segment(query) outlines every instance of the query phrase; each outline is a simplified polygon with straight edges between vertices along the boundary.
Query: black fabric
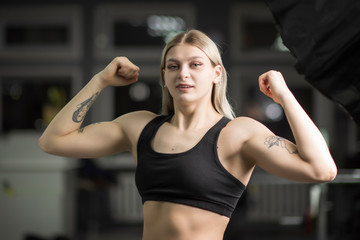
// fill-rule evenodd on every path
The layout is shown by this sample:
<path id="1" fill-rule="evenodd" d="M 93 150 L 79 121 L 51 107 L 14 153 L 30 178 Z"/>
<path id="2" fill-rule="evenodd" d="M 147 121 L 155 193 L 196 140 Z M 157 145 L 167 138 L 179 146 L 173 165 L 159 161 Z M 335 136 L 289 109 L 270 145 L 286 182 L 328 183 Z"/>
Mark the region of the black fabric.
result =
<path id="1" fill-rule="evenodd" d="M 360 1 L 356 0 L 288 0 L 284 1 L 280 0 L 265 0 L 274 17 L 278 29 L 285 45 L 297 59 L 296 69 L 300 73 L 305 75 L 306 80 L 327 97 L 341 105 L 350 115 L 356 123 L 360 125 L 360 70 L 359 66 L 360 58 Z"/>
<path id="2" fill-rule="evenodd" d="M 151 145 L 153 139 L 160 126 L 170 118 L 170 116 L 159 116 L 152 120 L 143 130 L 140 136 L 137 147 L 138 163 L 136 170 L 136 184 L 144 204 L 147 200 L 174 202 L 208 210 L 225 216 L 230 217 L 235 208 L 238 201 L 246 187 L 225 169 L 219 161 L 217 153 L 217 140 L 221 130 L 229 121 L 229 119 L 223 118 L 208 131 L 197 145 L 185 152 L 173 154 L 159 153 L 154 151 Z"/>

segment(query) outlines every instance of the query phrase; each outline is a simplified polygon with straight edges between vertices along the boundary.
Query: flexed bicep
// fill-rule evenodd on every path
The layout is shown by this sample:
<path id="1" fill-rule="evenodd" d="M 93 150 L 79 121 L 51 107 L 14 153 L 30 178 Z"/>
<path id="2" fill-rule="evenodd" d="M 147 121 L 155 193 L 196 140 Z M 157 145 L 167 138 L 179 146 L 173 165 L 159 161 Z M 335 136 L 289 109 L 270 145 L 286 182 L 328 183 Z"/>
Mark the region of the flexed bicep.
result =
<path id="1" fill-rule="evenodd" d="M 129 144 L 126 136 L 122 129 L 114 122 L 99 122 L 82 127 L 75 131 L 63 137 L 58 139 L 56 143 L 56 147 L 51 152 L 52 154 L 75 158 L 95 158 L 102 157 L 114 154 L 118 152 L 125 151 L 129 149 Z"/>
<path id="2" fill-rule="evenodd" d="M 265 126 L 257 121 L 249 121 L 247 123 L 248 137 L 241 149 L 242 156 L 246 159 L 252 162 L 269 173 L 285 179 L 303 182 L 317 182 L 322 180 L 317 178 L 316 168 L 313 167 L 313 164 L 305 159 L 298 150 L 298 146 L 292 142 L 280 136 L 276 135 Z"/>
<path id="3" fill-rule="evenodd" d="M 294 154 L 298 153 L 297 149 L 294 144 L 283 138 L 278 136 L 270 136 L 265 138 L 264 145 L 268 147 L 269 148 L 271 148 L 275 146 L 280 147 L 287 150 L 289 154 Z"/>
<path id="4" fill-rule="evenodd" d="M 86 138 L 81 136 L 77 136 L 79 130 L 82 125 L 87 113 L 104 88 L 111 86 L 122 86 L 130 84 L 138 80 L 138 76 L 139 68 L 128 59 L 125 57 L 117 57 L 100 72 L 95 75 L 61 110 L 53 119 L 42 134 L 38 141 L 40 148 L 47 153 L 65 156 L 71 156 L 74 154 L 77 156 L 83 152 L 86 153 L 88 145 L 81 143 L 85 142 L 97 149 L 102 147 L 104 142 L 108 142 L 108 138 L 104 137 L 102 142 L 101 138 L 103 135 L 102 131 L 98 131 L 98 137 Z M 108 132 L 105 130 L 110 127 L 107 124 L 104 132 L 106 132 L 111 136 L 112 132 Z M 99 128 L 90 128 L 91 132 L 95 131 Z M 82 150 L 77 150 L 76 147 Z M 89 148 L 90 152 L 93 149 Z M 116 128 L 114 132 L 116 133 Z"/>
<path id="5" fill-rule="evenodd" d="M 313 172 L 310 164 L 302 159 L 298 152 L 295 144 L 288 140 L 275 135 L 259 135 L 249 140 L 244 147 L 245 148 L 246 156 L 254 161 L 256 165 L 260 167 L 269 173 L 285 179 L 303 182 L 313 182 Z"/>

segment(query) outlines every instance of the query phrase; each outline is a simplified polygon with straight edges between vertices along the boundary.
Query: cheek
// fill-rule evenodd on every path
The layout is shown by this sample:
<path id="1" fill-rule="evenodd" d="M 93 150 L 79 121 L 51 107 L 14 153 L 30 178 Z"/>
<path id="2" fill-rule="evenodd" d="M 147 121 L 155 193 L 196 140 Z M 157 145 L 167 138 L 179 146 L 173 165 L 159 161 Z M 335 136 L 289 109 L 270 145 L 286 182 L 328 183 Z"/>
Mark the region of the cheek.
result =
<path id="1" fill-rule="evenodd" d="M 208 75 L 204 75 L 201 79 L 202 83 L 205 85 L 211 86 L 215 83 L 215 79 L 216 79 L 214 75 L 210 74 L 206 74 Z"/>
<path id="2" fill-rule="evenodd" d="M 168 72 L 164 72 L 163 77 L 165 83 L 169 83 L 173 82 L 172 79 L 174 79 L 175 75 L 174 73 Z"/>

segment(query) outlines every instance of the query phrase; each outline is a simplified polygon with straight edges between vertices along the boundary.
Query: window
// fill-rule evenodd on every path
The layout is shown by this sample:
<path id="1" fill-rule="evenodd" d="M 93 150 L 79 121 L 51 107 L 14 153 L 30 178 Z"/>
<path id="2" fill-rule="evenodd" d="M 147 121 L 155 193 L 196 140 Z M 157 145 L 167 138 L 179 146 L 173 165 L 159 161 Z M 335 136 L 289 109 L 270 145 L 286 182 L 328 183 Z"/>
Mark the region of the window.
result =
<path id="1" fill-rule="evenodd" d="M 14 7 L 8 6 L 0 9 L 0 41 L 0 49 L 1 53 L 0 58 L 7 61 L 27 60 L 34 61 L 51 60 L 55 61 L 64 60 L 76 60 L 80 59 L 81 53 L 81 38 L 82 34 L 81 27 L 81 9 L 74 5 L 50 6 L 32 6 L 18 6 Z"/>
<path id="2" fill-rule="evenodd" d="M 1 92 L 2 98 L 3 123 L 2 128 L 4 132 L 15 130 L 33 129 L 40 130 L 47 125 L 55 115 L 66 103 L 69 99 L 70 91 L 70 77 L 50 77 L 46 78 L 18 77 L 9 77 L 2 80 Z"/>
<path id="3" fill-rule="evenodd" d="M 134 60 L 159 60 L 161 55 L 161 51 L 167 39 L 177 33 L 194 27 L 195 23 L 194 16 L 194 7 L 190 4 L 151 4 L 139 3 L 137 4 L 105 4 L 98 7 L 95 16 L 95 54 L 98 59 L 107 61 L 119 55 L 128 57 Z"/>
<path id="4" fill-rule="evenodd" d="M 5 44 L 10 47 L 23 46 L 29 47 L 34 46 L 47 46 L 52 45 L 65 46 L 69 41 L 69 30 L 68 26 L 64 25 L 40 25 L 14 24 L 10 24 L 5 27 Z"/>
<path id="5" fill-rule="evenodd" d="M 47 126 L 50 121 L 57 113 L 69 100 L 80 87 L 80 74 L 78 68 L 66 67 L 39 67 L 34 66 L 30 67 L 21 66 L 7 67 L 6 70 L 0 67 L 0 132 L 8 132 L 20 130 L 31 130 L 40 131 Z"/>

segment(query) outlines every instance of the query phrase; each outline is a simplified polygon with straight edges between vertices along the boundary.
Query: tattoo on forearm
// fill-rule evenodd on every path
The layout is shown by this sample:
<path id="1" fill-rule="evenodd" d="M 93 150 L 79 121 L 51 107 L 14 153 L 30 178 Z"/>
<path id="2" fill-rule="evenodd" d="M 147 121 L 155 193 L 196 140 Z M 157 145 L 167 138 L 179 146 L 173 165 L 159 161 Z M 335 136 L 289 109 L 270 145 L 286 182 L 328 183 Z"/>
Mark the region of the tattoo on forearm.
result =
<path id="1" fill-rule="evenodd" d="M 100 92 L 97 92 L 94 94 L 88 99 L 76 106 L 78 108 L 73 114 L 72 120 L 77 123 L 79 123 L 83 121 L 88 111 L 93 104 L 97 98 L 99 96 Z"/>
<path id="2" fill-rule="evenodd" d="M 284 148 L 291 154 L 296 154 L 298 153 L 296 148 L 292 149 L 289 149 L 294 147 L 288 145 L 285 139 L 277 136 L 270 136 L 266 138 L 264 144 L 268 146 L 268 148 L 270 148 L 274 146 L 278 146 L 279 147 Z"/>

